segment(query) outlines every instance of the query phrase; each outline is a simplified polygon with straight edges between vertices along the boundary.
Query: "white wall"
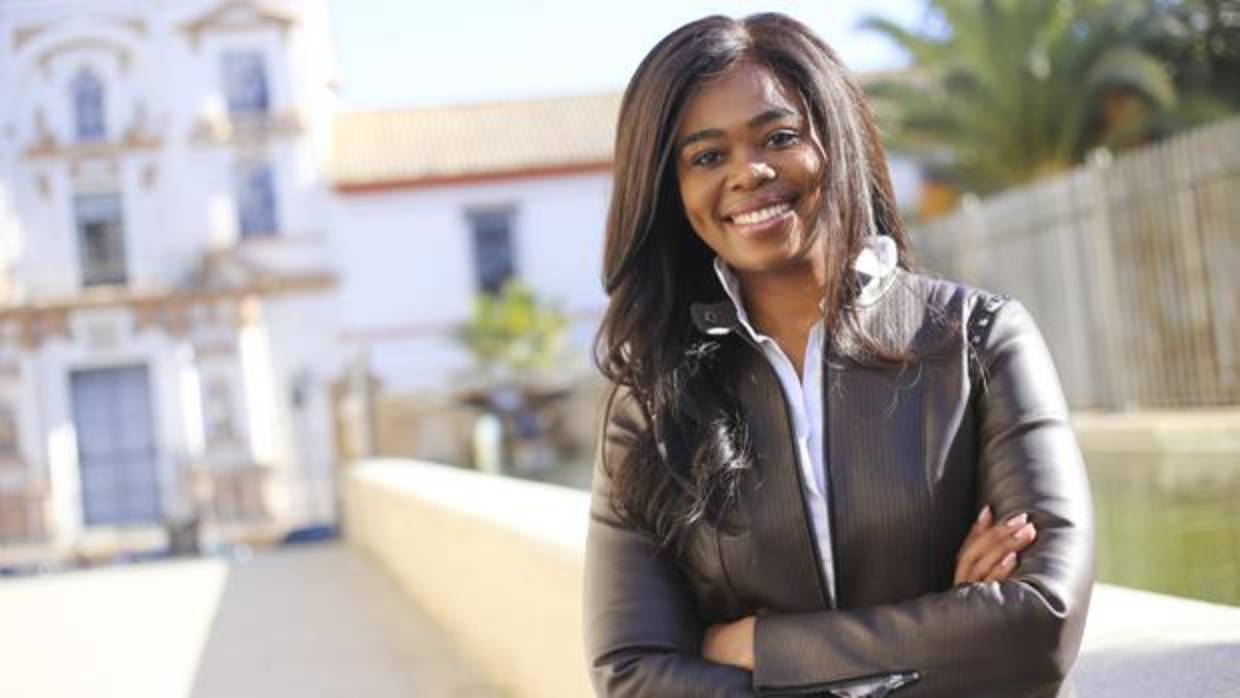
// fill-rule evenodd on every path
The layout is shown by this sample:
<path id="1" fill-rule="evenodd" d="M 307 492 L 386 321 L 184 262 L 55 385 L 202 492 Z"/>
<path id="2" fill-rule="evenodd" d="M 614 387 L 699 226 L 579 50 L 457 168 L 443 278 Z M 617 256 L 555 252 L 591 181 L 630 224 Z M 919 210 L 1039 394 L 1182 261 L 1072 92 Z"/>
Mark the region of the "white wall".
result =
<path id="1" fill-rule="evenodd" d="M 251 429 L 274 428 L 280 439 L 276 476 L 287 485 L 284 505 L 287 515 L 300 521 L 319 522 L 332 520 L 334 516 L 332 481 L 335 456 L 330 384 L 340 376 L 342 363 L 335 337 L 336 298 L 326 295 L 291 295 L 271 298 L 263 303 L 262 324 L 266 331 L 271 356 L 277 359 L 270 365 L 274 390 L 275 423 L 252 424 Z"/>
<path id="2" fill-rule="evenodd" d="M 372 367 L 387 386 L 404 389 L 444 386 L 458 372 L 468 370 L 471 359 L 449 337 L 452 327 L 468 318 L 476 289 L 472 239 L 467 213 L 477 208 L 510 207 L 516 212 L 513 233 L 516 273 L 542 297 L 560 303 L 563 310 L 588 319 L 575 330 L 577 356 L 585 352 L 584 341 L 607 300 L 600 284 L 603 234 L 611 174 L 602 172 L 558 177 L 514 179 L 482 183 L 391 190 L 369 193 L 340 193 L 333 223 L 335 258 L 342 281 L 340 298 L 345 347 L 369 352 Z"/>

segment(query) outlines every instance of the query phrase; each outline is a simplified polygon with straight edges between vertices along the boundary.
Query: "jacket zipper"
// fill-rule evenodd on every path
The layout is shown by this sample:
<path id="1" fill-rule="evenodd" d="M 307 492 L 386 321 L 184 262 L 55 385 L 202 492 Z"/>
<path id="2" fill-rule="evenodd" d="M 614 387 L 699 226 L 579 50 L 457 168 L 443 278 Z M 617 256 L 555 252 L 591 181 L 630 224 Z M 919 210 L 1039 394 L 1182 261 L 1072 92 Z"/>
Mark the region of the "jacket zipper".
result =
<path id="1" fill-rule="evenodd" d="M 851 688 L 864 683 L 878 679 L 882 679 L 882 683 L 875 689 L 866 694 L 875 698 L 886 696 L 898 689 L 915 682 L 919 681 L 921 677 L 919 672 L 911 670 L 886 674 L 876 674 L 860 677 L 785 688 L 774 687 L 761 690 L 759 695 L 784 696 L 796 696 L 820 694 L 825 691 L 835 695 L 834 690 Z"/>

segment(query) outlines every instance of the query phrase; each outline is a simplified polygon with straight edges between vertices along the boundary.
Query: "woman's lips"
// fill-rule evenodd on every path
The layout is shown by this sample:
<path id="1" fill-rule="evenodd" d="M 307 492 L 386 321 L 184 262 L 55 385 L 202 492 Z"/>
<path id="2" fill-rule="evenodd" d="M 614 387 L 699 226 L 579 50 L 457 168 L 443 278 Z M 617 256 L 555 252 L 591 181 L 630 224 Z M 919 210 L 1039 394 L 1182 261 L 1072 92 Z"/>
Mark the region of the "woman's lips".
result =
<path id="1" fill-rule="evenodd" d="M 726 225 L 739 234 L 748 237 L 755 237 L 779 229 L 795 215 L 795 211 L 792 200 L 785 200 L 772 203 L 763 207 L 724 217 Z"/>

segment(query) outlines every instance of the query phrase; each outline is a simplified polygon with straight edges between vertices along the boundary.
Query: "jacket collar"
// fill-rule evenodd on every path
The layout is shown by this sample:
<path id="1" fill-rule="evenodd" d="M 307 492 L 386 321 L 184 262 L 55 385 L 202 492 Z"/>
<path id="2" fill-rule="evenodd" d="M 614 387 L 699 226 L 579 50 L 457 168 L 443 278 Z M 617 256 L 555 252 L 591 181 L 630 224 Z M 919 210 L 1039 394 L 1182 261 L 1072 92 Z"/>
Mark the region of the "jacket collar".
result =
<path id="1" fill-rule="evenodd" d="M 693 303 L 690 307 L 691 317 L 698 330 L 708 335 L 716 336 L 729 334 L 740 327 L 740 322 L 735 305 L 730 300 L 726 299 L 721 301 L 710 303 Z"/>
<path id="2" fill-rule="evenodd" d="M 854 262 L 853 267 L 861 286 L 861 292 L 854 303 L 860 307 L 872 305 L 882 298 L 890 288 L 897 275 L 898 267 L 898 252 L 894 239 L 885 235 L 874 235 L 869 238 Z M 747 325 L 745 321 L 746 313 L 741 300 L 739 281 L 731 270 L 721 258 L 715 257 L 714 268 L 727 297 L 717 302 L 693 303 L 690 308 L 692 320 L 699 331 L 712 336 L 726 335 Z"/>

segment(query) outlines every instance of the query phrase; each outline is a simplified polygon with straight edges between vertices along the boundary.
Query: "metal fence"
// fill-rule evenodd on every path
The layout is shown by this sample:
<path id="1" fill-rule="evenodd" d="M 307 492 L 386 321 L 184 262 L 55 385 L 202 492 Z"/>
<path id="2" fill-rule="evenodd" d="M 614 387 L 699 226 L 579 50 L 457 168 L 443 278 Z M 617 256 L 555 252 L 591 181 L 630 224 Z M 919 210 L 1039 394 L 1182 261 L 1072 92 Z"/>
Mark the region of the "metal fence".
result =
<path id="1" fill-rule="evenodd" d="M 1074 407 L 1137 408 L 1240 404 L 1240 119 L 1229 119 L 1113 159 L 1104 156 L 1063 175 L 965 206 L 953 215 L 919 227 L 912 235 L 921 265 L 932 273 L 1010 294 L 1022 301 L 1036 318 L 1056 360 L 1069 401 Z"/>

